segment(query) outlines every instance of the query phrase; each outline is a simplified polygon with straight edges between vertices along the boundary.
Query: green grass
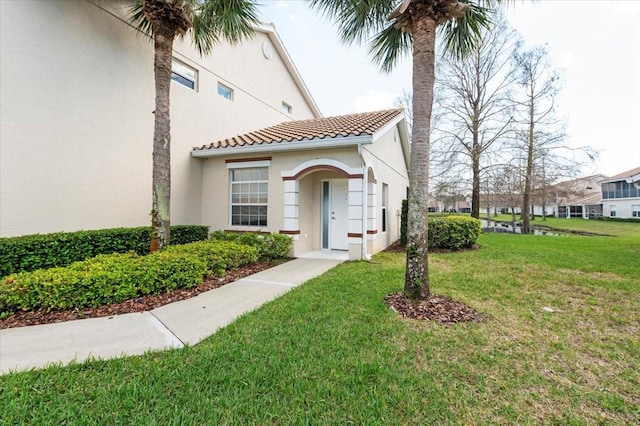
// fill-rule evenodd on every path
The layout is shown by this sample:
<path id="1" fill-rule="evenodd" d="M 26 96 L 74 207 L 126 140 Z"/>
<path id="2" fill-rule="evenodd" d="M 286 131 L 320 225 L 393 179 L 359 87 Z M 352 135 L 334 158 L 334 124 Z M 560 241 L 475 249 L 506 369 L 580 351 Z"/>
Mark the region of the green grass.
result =
<path id="1" fill-rule="evenodd" d="M 534 226 L 544 226 L 553 228 L 559 230 L 570 231 L 587 232 L 615 236 L 629 236 L 640 237 L 640 220 L 633 222 L 618 222 L 612 221 L 590 220 L 578 218 L 573 218 L 569 219 L 563 218 L 548 217 L 543 221 L 541 217 L 537 217 L 530 223 Z M 501 214 L 496 217 L 491 216 L 491 220 L 495 220 L 507 222 L 511 222 L 511 214 Z M 518 214 L 515 219 L 520 223 L 520 215 Z M 480 218 L 485 219 L 486 215 Z"/>
<path id="2" fill-rule="evenodd" d="M 482 234 L 480 250 L 455 253 L 437 253 L 430 256 L 432 291 L 461 300 L 492 317 L 488 322 L 444 327 L 434 323 L 403 320 L 383 305 L 384 295 L 402 289 L 404 255 L 384 253 L 375 256 L 373 262 L 345 263 L 236 321 L 195 347 L 107 361 L 99 361 L 0 376 L 0 423 L 5 424 L 427 424 L 637 424 L 640 420 L 640 238 L 563 236 L 558 237 Z"/>

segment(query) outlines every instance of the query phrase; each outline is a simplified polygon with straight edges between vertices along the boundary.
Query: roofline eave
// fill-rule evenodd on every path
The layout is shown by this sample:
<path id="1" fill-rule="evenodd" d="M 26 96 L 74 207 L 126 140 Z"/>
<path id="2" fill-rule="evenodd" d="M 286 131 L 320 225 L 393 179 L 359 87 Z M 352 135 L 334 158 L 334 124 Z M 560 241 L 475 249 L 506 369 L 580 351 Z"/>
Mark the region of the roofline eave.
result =
<path id="1" fill-rule="evenodd" d="M 285 142 L 275 142 L 263 144 L 239 146 L 219 148 L 196 149 L 191 151 L 191 156 L 195 158 L 206 158 L 245 154 L 292 151 L 342 148 L 374 143 L 371 135 L 361 135 L 345 137 L 333 138 L 329 140 L 322 139 Z"/>

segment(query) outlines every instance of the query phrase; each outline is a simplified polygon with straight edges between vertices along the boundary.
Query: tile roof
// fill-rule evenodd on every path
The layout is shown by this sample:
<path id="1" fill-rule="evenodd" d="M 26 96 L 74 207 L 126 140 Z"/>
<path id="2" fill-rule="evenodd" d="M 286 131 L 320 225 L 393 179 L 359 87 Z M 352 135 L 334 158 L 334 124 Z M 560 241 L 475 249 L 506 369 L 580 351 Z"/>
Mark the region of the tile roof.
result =
<path id="1" fill-rule="evenodd" d="M 354 114 L 332 117 L 283 122 L 277 125 L 241 135 L 193 148 L 194 150 L 217 149 L 230 147 L 256 145 L 297 141 L 308 140 L 329 140 L 341 137 L 372 135 L 403 113 L 403 109 L 393 109 L 380 111 Z"/>
<path id="2" fill-rule="evenodd" d="M 610 182 L 616 180 L 621 180 L 632 177 L 636 175 L 640 174 L 640 167 L 636 167 L 638 168 L 635 168 L 619 174 L 606 179 L 606 182 Z"/>

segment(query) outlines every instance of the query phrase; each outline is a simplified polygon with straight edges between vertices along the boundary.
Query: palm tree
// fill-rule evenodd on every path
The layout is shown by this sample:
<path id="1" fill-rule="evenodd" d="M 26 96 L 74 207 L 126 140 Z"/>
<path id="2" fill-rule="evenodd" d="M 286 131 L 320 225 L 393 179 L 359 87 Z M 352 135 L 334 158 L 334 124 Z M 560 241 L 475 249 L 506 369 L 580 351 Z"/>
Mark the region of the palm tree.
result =
<path id="1" fill-rule="evenodd" d="M 407 254 L 404 292 L 407 297 L 413 299 L 427 299 L 430 295 L 428 264 L 428 206 L 430 127 L 433 99 L 436 29 L 442 30 L 445 51 L 457 56 L 462 56 L 472 48 L 479 37 L 482 28 L 489 28 L 491 7 L 501 0 L 404 0 L 398 7 L 398 0 L 311 0 L 311 6 L 337 21 L 342 41 L 347 43 L 364 41 L 373 35 L 369 48 L 374 61 L 386 72 L 390 71 L 399 58 L 412 51 L 413 65 L 413 121 L 409 178 L 410 184 L 407 235 Z"/>
<path id="2" fill-rule="evenodd" d="M 209 53 L 215 44 L 221 39 L 234 43 L 252 35 L 254 25 L 258 23 L 256 0 L 131 0 L 130 10 L 131 22 L 139 29 L 153 37 L 154 45 L 154 70 L 156 95 L 153 149 L 152 200 L 151 220 L 152 224 L 151 251 L 161 249 L 170 242 L 170 189 L 171 185 L 170 164 L 170 87 L 171 82 L 173 43 L 176 37 L 190 35 L 196 48 L 201 55 Z"/>

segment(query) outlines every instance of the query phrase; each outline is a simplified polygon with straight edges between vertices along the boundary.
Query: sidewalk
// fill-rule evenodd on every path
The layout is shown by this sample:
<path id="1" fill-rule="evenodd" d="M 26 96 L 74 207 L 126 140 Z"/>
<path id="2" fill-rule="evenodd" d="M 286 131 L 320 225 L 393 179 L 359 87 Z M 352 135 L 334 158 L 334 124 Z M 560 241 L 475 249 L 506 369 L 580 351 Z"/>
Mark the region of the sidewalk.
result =
<path id="1" fill-rule="evenodd" d="M 298 258 L 270 269 L 255 274 L 189 299 L 163 306 L 152 311 L 34 326 L 0 330 L 0 374 L 42 367 L 52 363 L 67 364 L 72 361 L 81 362 L 90 358 L 106 359 L 129 355 L 141 355 L 148 351 L 182 347 L 186 344 L 193 346 L 242 315 L 274 299 L 310 279 L 322 274 L 343 261 L 339 259 Z"/>

